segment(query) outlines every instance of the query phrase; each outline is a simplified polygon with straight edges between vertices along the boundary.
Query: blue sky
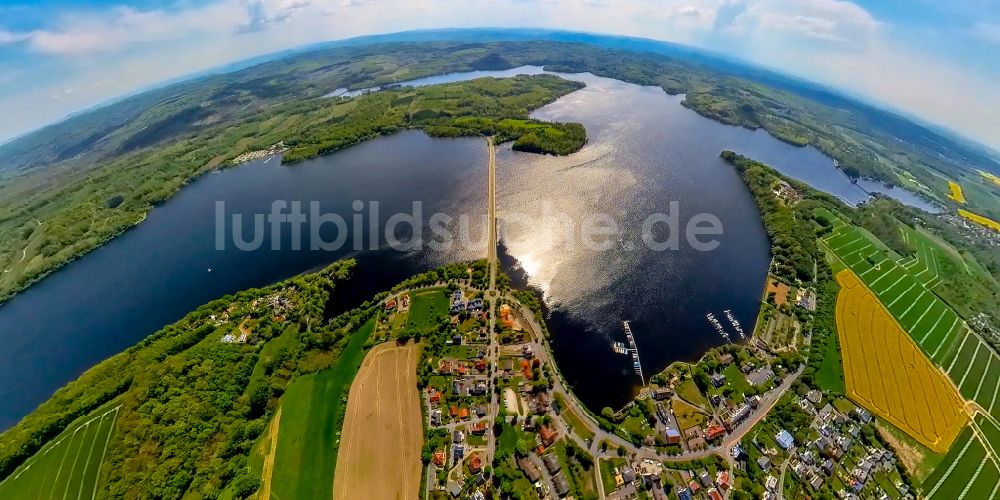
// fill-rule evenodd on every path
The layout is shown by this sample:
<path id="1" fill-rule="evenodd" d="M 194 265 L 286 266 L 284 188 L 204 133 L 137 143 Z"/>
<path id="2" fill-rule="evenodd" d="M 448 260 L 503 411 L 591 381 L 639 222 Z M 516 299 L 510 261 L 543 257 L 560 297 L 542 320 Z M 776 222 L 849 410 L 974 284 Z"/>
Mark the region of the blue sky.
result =
<path id="1" fill-rule="evenodd" d="M 13 2 L 0 1 L 0 117 L 0 141 L 10 138 L 101 102 L 168 79 L 258 55 L 304 44 L 368 34 L 443 27 L 539 27 L 632 35 L 692 45 L 737 57 L 848 91 L 947 127 L 1000 150 L 1000 3 L 996 0 L 880 0 L 462 0 L 182 0 L 175 2 L 97 0 Z"/>

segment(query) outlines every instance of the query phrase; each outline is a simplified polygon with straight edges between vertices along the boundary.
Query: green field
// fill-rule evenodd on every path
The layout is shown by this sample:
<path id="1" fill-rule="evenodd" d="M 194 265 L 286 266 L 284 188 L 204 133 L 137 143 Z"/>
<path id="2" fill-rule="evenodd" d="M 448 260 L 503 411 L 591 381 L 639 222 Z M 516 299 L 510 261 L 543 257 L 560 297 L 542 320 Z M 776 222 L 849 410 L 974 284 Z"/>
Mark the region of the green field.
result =
<path id="1" fill-rule="evenodd" d="M 91 499 L 97 496 L 100 470 L 120 406 L 115 401 L 98 409 L 74 423 L 0 484 L 0 499 L 49 499 Z"/>
<path id="2" fill-rule="evenodd" d="M 276 499 L 313 498 L 332 498 L 334 473 L 336 465 L 340 431 L 342 427 L 349 388 L 365 356 L 364 346 L 375 326 L 375 320 L 371 319 L 353 333 L 335 365 L 318 373 L 297 378 L 287 389 L 281 400 L 282 410 L 272 481 L 272 497 Z"/>
<path id="3" fill-rule="evenodd" d="M 923 232 L 901 224 L 900 229 L 907 244 L 914 248 L 916 252 L 914 256 L 899 263 L 916 276 L 928 288 L 932 288 L 941 283 L 942 261 L 949 258 L 940 245 Z"/>
<path id="4" fill-rule="evenodd" d="M 440 317 L 447 315 L 449 311 L 449 300 L 442 288 L 434 289 L 415 292 L 411 294 L 411 301 L 410 310 L 407 323 L 407 329 L 416 332 L 428 333 L 437 327 Z"/>
<path id="5" fill-rule="evenodd" d="M 969 426 L 959 437 L 943 461 L 923 483 L 922 488 L 924 494 L 928 499 L 969 500 L 991 499 L 996 497 L 1000 483 L 1000 471 L 994 458 L 989 456 L 982 442 L 974 436 Z"/>
<path id="6" fill-rule="evenodd" d="M 824 345 L 824 349 L 822 361 L 815 373 L 814 379 L 819 388 L 828 391 L 840 394 L 844 394 L 846 390 L 843 373 L 843 367 L 839 345 L 839 340 L 836 334 L 831 334 L 828 338 Z"/>

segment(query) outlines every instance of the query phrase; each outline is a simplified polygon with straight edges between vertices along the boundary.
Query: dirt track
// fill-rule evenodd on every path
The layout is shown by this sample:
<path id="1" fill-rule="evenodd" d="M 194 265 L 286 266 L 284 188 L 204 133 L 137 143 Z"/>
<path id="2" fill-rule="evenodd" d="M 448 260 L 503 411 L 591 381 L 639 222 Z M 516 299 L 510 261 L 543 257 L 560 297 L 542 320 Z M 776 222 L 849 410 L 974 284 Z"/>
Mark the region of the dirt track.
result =
<path id="1" fill-rule="evenodd" d="M 350 390 L 334 481 L 334 499 L 378 498 L 383 499 L 410 499 L 419 497 L 421 466 L 422 429 L 419 395 L 416 389 L 416 366 L 418 351 L 416 344 L 399 347 L 392 342 L 374 347 L 366 357 Z"/>

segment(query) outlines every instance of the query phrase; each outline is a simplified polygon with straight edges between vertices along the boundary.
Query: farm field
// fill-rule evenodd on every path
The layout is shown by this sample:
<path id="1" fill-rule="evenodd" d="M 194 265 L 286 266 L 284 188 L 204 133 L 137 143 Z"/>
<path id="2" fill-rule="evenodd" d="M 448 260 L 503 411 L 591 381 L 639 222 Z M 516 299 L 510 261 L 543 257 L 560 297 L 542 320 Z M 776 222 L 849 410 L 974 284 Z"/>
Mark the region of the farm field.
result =
<path id="1" fill-rule="evenodd" d="M 334 483 L 333 499 L 374 498 L 417 498 L 421 479 L 421 464 L 420 457 L 423 435 L 419 395 L 416 389 L 416 366 L 419 350 L 417 343 L 399 347 L 394 343 L 386 343 L 373 348 L 366 357 L 354 383 L 351 387 L 343 429 L 341 451 L 338 455 Z M 385 477 L 386 471 L 392 471 L 391 479 Z"/>
<path id="2" fill-rule="evenodd" d="M 964 430 L 941 463 L 922 484 L 921 488 L 925 497 L 932 500 L 962 500 L 966 499 L 987 500 L 997 498 L 1000 485 L 1000 468 L 998 468 L 997 459 L 974 434 L 971 425 Z"/>
<path id="3" fill-rule="evenodd" d="M 942 361 L 942 365 L 958 387 L 964 398 L 973 400 L 996 419 L 1000 412 L 1000 357 L 985 341 L 970 331 L 966 331 L 956 345 Z"/>
<path id="4" fill-rule="evenodd" d="M 960 209 L 958 214 L 967 219 L 989 228 L 1000 231 L 1000 223 L 984 216 Z"/>
<path id="5" fill-rule="evenodd" d="M 986 179 L 990 181 L 998 186 L 1000 186 L 1000 177 L 997 176 L 991 173 L 980 170 L 979 173 Z"/>
<path id="6" fill-rule="evenodd" d="M 91 499 L 97 497 L 100 470 L 115 423 L 120 406 L 107 404 L 73 423 L 60 435 L 0 484 L 0 499 L 43 499 L 54 498 Z"/>
<path id="7" fill-rule="evenodd" d="M 961 185 L 956 182 L 952 181 L 948 181 L 949 189 L 950 192 L 949 197 L 950 198 L 958 203 L 962 204 L 966 204 L 966 199 L 963 192 Z"/>
<path id="8" fill-rule="evenodd" d="M 841 224 L 833 233 L 822 241 L 879 299 L 903 328 L 923 349 L 933 361 L 940 364 L 968 328 L 957 314 L 923 284 L 920 278 L 927 272 L 927 267 L 915 274 L 876 248 L 870 239 L 853 226 Z"/>
<path id="9" fill-rule="evenodd" d="M 271 497 L 275 499 L 312 498 L 333 498 L 333 479 L 336 465 L 342 422 L 348 391 L 364 358 L 364 345 L 374 330 L 375 320 L 371 319 L 354 332 L 334 365 L 326 370 L 299 378 L 289 385 L 281 401 L 281 416 L 271 478 Z"/>
<path id="10" fill-rule="evenodd" d="M 931 289 L 941 283 L 942 261 L 950 258 L 941 247 L 922 232 L 904 225 L 901 229 L 905 241 L 916 249 L 915 257 L 904 259 L 899 263 L 922 282 L 927 289 Z"/>
<path id="11" fill-rule="evenodd" d="M 877 299 L 852 272 L 845 270 L 836 275 L 841 288 L 836 305 L 836 318 L 844 365 L 845 379 L 848 395 L 857 402 L 890 422 L 935 452 L 946 452 L 966 422 L 962 400 L 948 381 L 924 355 L 910 337 L 905 333 Z"/>

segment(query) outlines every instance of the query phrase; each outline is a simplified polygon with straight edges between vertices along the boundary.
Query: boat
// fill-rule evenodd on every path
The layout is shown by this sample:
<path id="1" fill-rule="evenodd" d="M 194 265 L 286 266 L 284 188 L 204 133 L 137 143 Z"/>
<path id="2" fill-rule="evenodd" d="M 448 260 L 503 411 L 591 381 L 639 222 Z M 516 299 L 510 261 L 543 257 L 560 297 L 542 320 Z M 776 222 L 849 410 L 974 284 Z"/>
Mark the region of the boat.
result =
<path id="1" fill-rule="evenodd" d="M 730 338 L 728 334 L 723 327 L 720 321 L 715 317 L 713 313 L 709 313 L 705 316 L 711 324 L 712 324 L 723 339 L 728 342 L 731 342 Z"/>
<path id="2" fill-rule="evenodd" d="M 731 311 L 732 310 L 726 309 L 724 313 L 731 324 L 739 335 L 741 339 L 746 339 L 745 335 L 740 323 L 735 317 Z"/>

